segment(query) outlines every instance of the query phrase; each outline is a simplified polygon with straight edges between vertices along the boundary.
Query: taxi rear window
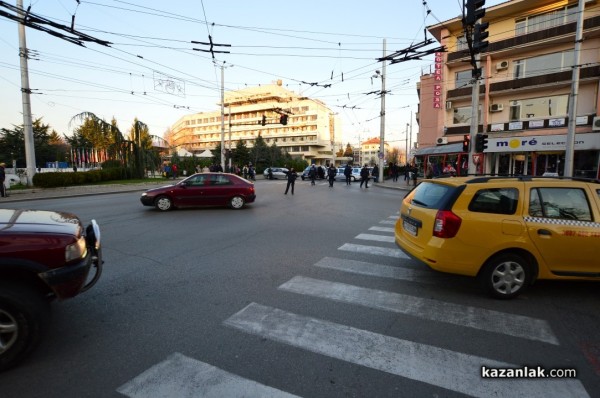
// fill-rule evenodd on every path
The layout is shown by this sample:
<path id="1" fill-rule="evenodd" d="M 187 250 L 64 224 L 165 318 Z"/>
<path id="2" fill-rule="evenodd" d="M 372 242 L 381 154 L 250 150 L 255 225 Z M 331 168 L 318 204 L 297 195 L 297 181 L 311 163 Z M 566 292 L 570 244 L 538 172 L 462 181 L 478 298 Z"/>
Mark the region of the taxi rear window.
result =
<path id="1" fill-rule="evenodd" d="M 412 193 L 411 204 L 433 209 L 439 209 L 445 205 L 450 197 L 456 192 L 457 188 L 452 186 L 441 184 L 425 181 L 423 181 L 416 187 Z"/>

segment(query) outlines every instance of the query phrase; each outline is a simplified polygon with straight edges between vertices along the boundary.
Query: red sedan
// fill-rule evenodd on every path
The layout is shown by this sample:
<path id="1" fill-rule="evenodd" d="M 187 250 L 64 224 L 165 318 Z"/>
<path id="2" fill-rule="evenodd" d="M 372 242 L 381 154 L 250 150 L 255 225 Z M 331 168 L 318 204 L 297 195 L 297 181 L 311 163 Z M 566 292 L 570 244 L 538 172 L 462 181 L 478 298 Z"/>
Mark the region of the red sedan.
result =
<path id="1" fill-rule="evenodd" d="M 245 204 L 254 202 L 256 197 L 254 183 L 233 174 L 223 173 L 197 173 L 173 185 L 151 189 L 143 193 L 140 199 L 144 206 L 155 206 L 158 210 L 167 211 L 177 207 L 198 206 L 228 206 L 234 209 L 241 209 Z"/>

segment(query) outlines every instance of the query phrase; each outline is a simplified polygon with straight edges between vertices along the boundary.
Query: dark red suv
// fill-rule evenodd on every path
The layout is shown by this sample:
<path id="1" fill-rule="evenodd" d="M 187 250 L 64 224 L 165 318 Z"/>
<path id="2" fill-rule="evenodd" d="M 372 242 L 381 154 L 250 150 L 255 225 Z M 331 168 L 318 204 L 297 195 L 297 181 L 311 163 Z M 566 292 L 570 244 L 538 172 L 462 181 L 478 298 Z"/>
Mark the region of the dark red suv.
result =
<path id="1" fill-rule="evenodd" d="M 100 228 L 94 219 L 85 229 L 78 216 L 69 213 L 48 211 L 0 209 L 0 371 L 12 367 L 29 354 L 39 341 L 50 314 L 50 301 L 55 298 L 60 300 L 73 297 L 93 286 L 100 277 L 102 266 L 100 239 Z"/>

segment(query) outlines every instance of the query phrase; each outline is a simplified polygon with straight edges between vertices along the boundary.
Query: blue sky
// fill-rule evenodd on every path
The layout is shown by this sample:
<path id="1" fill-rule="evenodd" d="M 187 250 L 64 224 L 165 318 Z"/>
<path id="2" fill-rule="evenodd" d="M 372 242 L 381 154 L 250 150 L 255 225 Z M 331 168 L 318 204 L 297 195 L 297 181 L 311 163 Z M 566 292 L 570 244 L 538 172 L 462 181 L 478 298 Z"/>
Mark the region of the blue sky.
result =
<path id="1" fill-rule="evenodd" d="M 209 34 L 215 43 L 232 45 L 214 50 L 228 50 L 230 54 L 215 54 L 219 66 L 225 62 L 225 91 L 272 83 L 280 79 L 286 87 L 302 95 L 321 100 L 341 117 L 343 142 L 355 143 L 379 135 L 380 97 L 367 93 L 382 89 L 380 80 L 371 78 L 383 66 L 375 60 L 383 54 L 383 38 L 387 40 L 387 54 L 424 40 L 424 28 L 457 16 L 461 13 L 462 0 L 403 0 L 373 1 L 343 0 L 324 1 L 306 0 L 299 2 L 256 0 L 176 0 L 168 2 L 152 0 L 32 0 L 24 0 L 23 5 L 34 13 L 57 23 L 70 26 L 74 14 L 75 29 L 93 37 L 111 42 L 110 48 L 90 42 L 84 48 L 31 28 L 26 29 L 27 46 L 32 53 L 29 61 L 32 113 L 61 134 L 70 135 L 79 122 L 70 123 L 73 116 L 83 112 L 91 112 L 108 121 L 115 117 L 122 132 L 127 132 L 136 117 L 149 126 L 151 134 L 160 136 L 183 115 L 197 112 L 218 110 L 221 83 L 220 68 L 216 67 L 210 54 L 192 48 L 208 49 L 208 45 L 194 44 L 190 41 L 208 42 Z M 417 110 L 416 84 L 423 68 L 433 63 L 431 58 L 386 66 L 386 140 L 404 149 L 407 124 Z M 19 68 L 17 23 L 0 16 L 0 127 L 9 128 L 23 123 Z M 418 125 L 413 120 L 413 142 L 418 131 Z M 486 6 L 501 3 L 488 0 Z M 16 0 L 9 0 L 7 4 L 16 5 Z"/>

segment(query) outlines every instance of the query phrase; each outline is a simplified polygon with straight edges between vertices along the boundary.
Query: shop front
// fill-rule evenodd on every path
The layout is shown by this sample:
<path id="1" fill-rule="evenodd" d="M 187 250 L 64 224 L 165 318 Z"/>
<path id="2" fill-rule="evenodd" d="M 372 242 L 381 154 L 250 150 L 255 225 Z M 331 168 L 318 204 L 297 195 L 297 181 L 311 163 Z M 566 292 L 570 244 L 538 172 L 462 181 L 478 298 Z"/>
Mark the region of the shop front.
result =
<path id="1" fill-rule="evenodd" d="M 552 135 L 494 138 L 490 135 L 487 141 L 487 147 L 485 151 L 485 169 L 487 174 L 527 175 L 540 176 L 560 176 L 564 175 L 566 140 L 567 136 L 563 135 Z M 573 177 L 600 178 L 599 170 L 600 162 L 600 133 L 585 133 L 576 135 L 574 150 Z"/>

